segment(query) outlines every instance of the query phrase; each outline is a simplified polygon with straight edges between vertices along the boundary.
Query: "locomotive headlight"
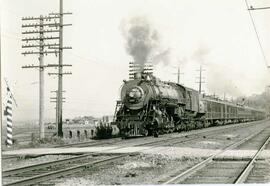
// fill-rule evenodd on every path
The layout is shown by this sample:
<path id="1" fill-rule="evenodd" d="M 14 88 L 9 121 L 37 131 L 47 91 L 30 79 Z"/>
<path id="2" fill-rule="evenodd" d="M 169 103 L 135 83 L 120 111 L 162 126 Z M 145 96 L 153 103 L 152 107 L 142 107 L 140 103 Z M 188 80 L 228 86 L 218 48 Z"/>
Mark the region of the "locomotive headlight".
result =
<path id="1" fill-rule="evenodd" d="M 140 100 L 143 96 L 143 90 L 139 87 L 134 87 L 130 89 L 127 93 L 128 96 L 130 101 L 135 101 L 133 102 Z"/>
<path id="2" fill-rule="evenodd" d="M 129 91 L 129 97 L 133 97 L 132 98 L 135 96 L 135 92 L 131 91 L 130 93 Z"/>

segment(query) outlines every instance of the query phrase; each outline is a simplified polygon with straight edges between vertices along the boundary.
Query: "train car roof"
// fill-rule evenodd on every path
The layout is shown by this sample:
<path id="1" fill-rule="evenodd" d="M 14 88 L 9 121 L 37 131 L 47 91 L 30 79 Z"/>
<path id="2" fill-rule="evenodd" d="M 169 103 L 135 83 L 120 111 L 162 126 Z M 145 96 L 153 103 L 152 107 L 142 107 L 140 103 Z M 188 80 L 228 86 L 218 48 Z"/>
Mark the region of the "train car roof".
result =
<path id="1" fill-rule="evenodd" d="M 196 90 L 185 86 L 184 85 L 172 82 L 164 82 L 168 84 L 169 84 L 173 85 L 171 84 L 179 86 L 188 91 L 190 91 L 195 92 L 199 94 L 200 93 Z"/>
<path id="2" fill-rule="evenodd" d="M 199 95 L 199 91 L 196 90 L 188 87 L 185 87 L 186 90 L 198 93 Z"/>
<path id="3" fill-rule="evenodd" d="M 204 100 L 213 102 L 223 104 L 229 105 L 234 107 L 247 109 L 255 111 L 264 112 L 265 112 L 265 110 L 256 108 L 248 107 L 249 106 L 238 105 L 234 103 L 222 100 L 215 99 L 210 97 L 206 97 L 203 95 L 198 93 L 200 92 L 196 90 L 185 86 L 177 83 L 171 82 L 163 82 L 166 84 L 179 86 L 186 90 L 186 91 L 190 91 L 195 92 Z"/>
<path id="4" fill-rule="evenodd" d="M 261 109 L 249 107 L 248 106 L 238 105 L 234 103 L 221 100 L 218 100 L 212 99 L 208 97 L 202 97 L 203 100 L 209 101 L 217 103 L 224 104 L 232 106 L 239 108 L 242 108 L 251 110 L 256 111 L 264 112 L 266 111 Z"/>

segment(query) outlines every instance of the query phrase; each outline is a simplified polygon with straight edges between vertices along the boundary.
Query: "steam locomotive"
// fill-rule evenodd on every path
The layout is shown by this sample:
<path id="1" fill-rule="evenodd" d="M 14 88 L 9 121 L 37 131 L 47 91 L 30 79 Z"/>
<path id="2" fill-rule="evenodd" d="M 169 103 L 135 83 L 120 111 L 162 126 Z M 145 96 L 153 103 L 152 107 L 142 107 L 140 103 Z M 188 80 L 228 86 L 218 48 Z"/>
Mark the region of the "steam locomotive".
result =
<path id="1" fill-rule="evenodd" d="M 152 75 L 153 74 L 136 73 L 133 80 L 124 81 L 121 91 L 121 100 L 117 102 L 114 122 L 120 130 L 120 134 L 123 138 L 134 136 L 151 136 L 158 137 L 159 134 L 203 128 L 216 125 L 221 125 L 259 120 L 265 118 L 265 111 L 240 105 L 203 95 L 197 91 L 179 84 L 171 82 L 165 82 Z"/>

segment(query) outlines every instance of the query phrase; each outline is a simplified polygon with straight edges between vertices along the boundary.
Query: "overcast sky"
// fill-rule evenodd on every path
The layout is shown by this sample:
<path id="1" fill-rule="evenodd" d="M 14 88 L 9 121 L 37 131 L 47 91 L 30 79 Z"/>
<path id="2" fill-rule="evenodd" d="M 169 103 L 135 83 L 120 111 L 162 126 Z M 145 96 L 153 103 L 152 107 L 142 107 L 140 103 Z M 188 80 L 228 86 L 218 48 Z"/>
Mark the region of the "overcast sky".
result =
<path id="1" fill-rule="evenodd" d="M 123 33 L 123 26 L 135 17 L 144 17 L 150 24 L 152 29 L 159 33 L 159 48 L 169 52 L 168 58 L 155 65 L 155 75 L 163 80 L 176 81 L 177 79 L 175 66 L 181 66 L 181 83 L 189 87 L 198 89 L 197 79 L 199 66 L 203 64 L 205 81 L 203 89 L 206 93 L 230 96 L 246 96 L 262 92 L 269 83 L 269 74 L 258 43 L 244 0 L 96 0 L 64 0 L 64 10 L 74 14 L 65 16 L 64 23 L 73 23 L 73 27 L 66 27 L 64 33 L 64 45 L 70 46 L 74 49 L 64 51 L 64 63 L 74 65 L 70 67 L 65 67 L 66 71 L 72 71 L 73 75 L 64 76 L 64 86 L 66 101 L 63 112 L 64 118 L 71 118 L 76 116 L 91 115 L 95 116 L 110 115 L 114 113 L 116 101 L 119 97 L 119 92 L 123 79 L 128 79 L 128 62 L 133 60 L 126 50 L 126 42 Z M 37 56 L 21 56 L 22 49 L 21 20 L 22 16 L 34 16 L 45 15 L 51 12 L 58 12 L 58 0 L 2 0 L 1 9 L 1 50 L 2 78 L 7 77 L 19 106 L 13 110 L 14 120 L 33 119 L 38 119 L 38 70 L 32 69 L 22 69 L 22 65 L 38 64 Z M 252 13 L 267 59 L 270 61 L 270 26 L 269 22 L 270 10 L 252 11 Z M 57 77 L 45 75 L 45 103 L 46 109 L 45 118 L 55 118 L 55 104 L 49 102 L 49 98 L 54 96 L 50 91 L 57 89 Z M 249 4 L 255 7 L 270 6 L 270 2 L 266 0 L 248 0 Z M 57 63 L 57 58 L 52 55 L 45 58 L 45 63 Z M 54 69 L 46 69 L 46 73 L 57 71 Z"/>

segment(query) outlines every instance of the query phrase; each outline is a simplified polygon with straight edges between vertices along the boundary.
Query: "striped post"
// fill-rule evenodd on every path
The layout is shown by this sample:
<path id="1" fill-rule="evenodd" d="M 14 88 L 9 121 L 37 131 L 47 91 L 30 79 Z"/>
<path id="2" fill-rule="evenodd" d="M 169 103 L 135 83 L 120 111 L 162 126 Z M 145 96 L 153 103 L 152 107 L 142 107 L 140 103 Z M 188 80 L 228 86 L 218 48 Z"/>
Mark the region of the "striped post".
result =
<path id="1" fill-rule="evenodd" d="M 11 93 L 8 87 L 7 90 L 8 96 L 6 109 L 7 125 L 7 147 L 11 147 L 13 143 L 12 136 L 12 100 Z"/>

